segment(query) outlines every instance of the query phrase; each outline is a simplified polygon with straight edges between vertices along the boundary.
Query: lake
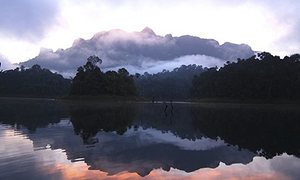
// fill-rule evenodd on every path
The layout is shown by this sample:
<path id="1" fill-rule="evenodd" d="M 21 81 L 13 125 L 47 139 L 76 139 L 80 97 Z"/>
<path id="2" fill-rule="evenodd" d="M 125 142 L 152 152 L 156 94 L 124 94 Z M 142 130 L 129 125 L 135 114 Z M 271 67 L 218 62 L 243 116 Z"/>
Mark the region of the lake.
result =
<path id="1" fill-rule="evenodd" d="M 53 100 L 7 99 L 0 99 L 0 179 L 109 179 L 272 179 L 300 179 L 300 106 L 294 105 L 270 105 L 211 103 L 131 103 L 86 103 L 62 102 Z"/>

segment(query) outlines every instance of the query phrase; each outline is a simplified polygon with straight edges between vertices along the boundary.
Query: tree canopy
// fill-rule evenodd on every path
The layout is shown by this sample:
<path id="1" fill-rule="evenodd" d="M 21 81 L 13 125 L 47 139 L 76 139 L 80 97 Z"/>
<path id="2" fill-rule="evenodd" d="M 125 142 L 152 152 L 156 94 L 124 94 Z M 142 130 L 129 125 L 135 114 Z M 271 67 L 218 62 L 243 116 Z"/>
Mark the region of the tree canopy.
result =
<path id="1" fill-rule="evenodd" d="M 50 70 L 41 68 L 39 65 L 33 65 L 30 69 L 26 69 L 22 66 L 13 70 L 0 71 L 0 96 L 20 96 L 25 97 L 23 96 L 30 97 L 54 97 L 67 95 L 69 90 L 70 84 L 70 80 L 63 78 L 63 76 L 56 73 L 52 73 Z"/>
<path id="2" fill-rule="evenodd" d="M 239 58 L 237 62 L 228 63 L 223 67 L 219 69 L 215 68 L 211 68 L 200 75 L 194 77 L 191 91 L 194 98 L 223 98 L 246 99 L 300 99 L 300 54 L 293 55 L 289 57 L 287 56 L 282 59 L 278 56 L 274 56 L 266 52 L 264 52 L 247 59 L 240 60 Z"/>
<path id="3" fill-rule="evenodd" d="M 171 71 L 164 70 L 156 74 L 150 74 L 146 72 L 142 75 L 136 73 L 135 79 L 140 95 L 145 97 L 159 99 L 185 99 L 190 97 L 190 90 L 192 83 L 193 76 L 204 72 L 207 68 L 193 64 L 194 65 L 183 65 L 180 67 L 176 68 Z"/>
<path id="4" fill-rule="evenodd" d="M 129 75 L 129 72 L 124 68 L 119 69 L 118 72 L 114 71 L 108 71 L 104 73 L 100 69 L 96 64 L 98 62 L 102 62 L 102 60 L 95 56 L 93 56 L 94 61 L 90 56 L 85 65 L 78 68 L 77 73 L 72 82 L 70 93 L 70 95 L 89 95 L 93 96 L 106 95 L 132 96 L 137 95 L 137 91 L 134 83 L 133 76 Z M 96 57 L 98 60 L 96 61 Z"/>

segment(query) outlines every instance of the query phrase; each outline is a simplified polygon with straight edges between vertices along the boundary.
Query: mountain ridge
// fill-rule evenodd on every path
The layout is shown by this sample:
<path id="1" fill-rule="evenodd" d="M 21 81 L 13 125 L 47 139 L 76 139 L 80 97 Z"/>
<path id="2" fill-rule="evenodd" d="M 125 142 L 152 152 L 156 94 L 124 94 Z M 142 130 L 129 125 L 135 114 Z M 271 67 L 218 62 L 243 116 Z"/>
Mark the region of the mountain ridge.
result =
<path id="1" fill-rule="evenodd" d="M 219 59 L 224 62 L 229 61 L 233 61 L 239 58 L 247 58 L 255 54 L 249 45 L 243 44 L 236 44 L 228 42 L 220 45 L 219 42 L 213 39 L 206 39 L 195 36 L 187 35 L 173 37 L 171 33 L 164 36 L 156 35 L 154 31 L 151 28 L 147 27 L 139 32 L 127 32 L 120 29 L 115 29 L 108 31 L 97 32 L 92 38 L 87 40 L 80 38 L 75 39 L 71 47 L 64 49 L 59 49 L 55 51 L 48 49 L 42 48 L 38 56 L 21 63 L 20 64 L 28 67 L 37 64 L 41 65 L 43 67 L 60 72 L 65 72 L 76 71 L 77 67 L 85 63 L 86 59 L 91 55 L 96 55 L 103 59 L 102 68 L 112 68 L 120 66 L 126 66 L 141 67 L 145 64 L 154 63 L 162 61 L 169 62 L 181 57 L 200 55 L 208 56 Z"/>

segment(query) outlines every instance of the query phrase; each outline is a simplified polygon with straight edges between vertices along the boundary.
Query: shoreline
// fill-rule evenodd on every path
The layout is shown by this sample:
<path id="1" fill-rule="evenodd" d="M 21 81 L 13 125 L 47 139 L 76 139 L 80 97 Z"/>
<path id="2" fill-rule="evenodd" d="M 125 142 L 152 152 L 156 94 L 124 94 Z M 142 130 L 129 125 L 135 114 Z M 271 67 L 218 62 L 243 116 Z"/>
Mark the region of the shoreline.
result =
<path id="1" fill-rule="evenodd" d="M 152 100 L 147 98 L 135 96 L 136 97 L 113 96 L 68 96 L 64 97 L 59 97 L 55 98 L 51 97 L 0 97 L 0 100 L 13 100 L 36 101 L 51 101 L 70 102 L 74 102 L 81 103 L 79 102 L 90 103 L 122 103 L 120 102 L 129 103 L 138 103 L 157 104 L 170 103 L 170 100 L 160 100 L 152 102 Z M 271 100 L 248 100 L 226 99 L 218 99 L 208 98 L 206 99 L 196 99 L 174 100 L 171 102 L 174 104 L 200 104 L 198 105 L 204 104 L 235 105 L 300 105 L 300 101 L 298 100 L 275 99 Z"/>

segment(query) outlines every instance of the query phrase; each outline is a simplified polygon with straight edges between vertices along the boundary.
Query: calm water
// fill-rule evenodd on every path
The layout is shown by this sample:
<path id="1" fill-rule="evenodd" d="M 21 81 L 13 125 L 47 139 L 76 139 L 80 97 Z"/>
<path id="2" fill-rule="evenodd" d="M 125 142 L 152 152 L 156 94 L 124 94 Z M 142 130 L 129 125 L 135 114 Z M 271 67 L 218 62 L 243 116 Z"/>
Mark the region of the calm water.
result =
<path id="1" fill-rule="evenodd" d="M 52 101 L 14 100 L 5 100 L 1 99 L 0 107 L 0 179 L 122 179 L 219 179 L 300 179 L 300 108 L 296 106 L 246 105 L 220 104 L 181 104 L 173 103 L 173 109 L 169 103 L 165 112 L 165 104 L 134 103 L 89 104 L 78 104 Z"/>

